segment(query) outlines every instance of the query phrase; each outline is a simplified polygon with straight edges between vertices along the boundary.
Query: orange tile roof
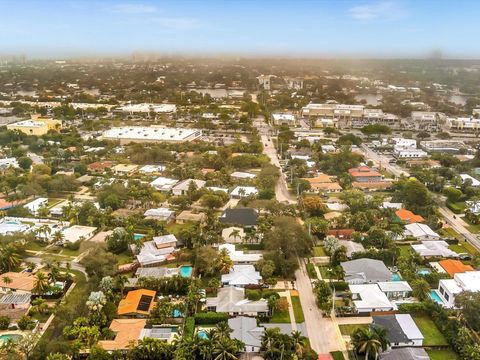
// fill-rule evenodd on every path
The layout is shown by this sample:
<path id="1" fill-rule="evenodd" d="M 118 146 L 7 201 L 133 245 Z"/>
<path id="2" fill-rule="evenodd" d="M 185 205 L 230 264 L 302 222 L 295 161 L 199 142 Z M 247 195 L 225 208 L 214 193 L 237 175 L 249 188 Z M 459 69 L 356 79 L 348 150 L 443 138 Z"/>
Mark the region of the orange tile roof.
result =
<path id="1" fill-rule="evenodd" d="M 106 162 L 95 162 L 88 165 L 88 168 L 91 169 L 101 169 L 108 168 L 113 166 L 113 163 L 109 161 L 104 161 Z"/>
<path id="2" fill-rule="evenodd" d="M 127 294 L 126 298 L 121 300 L 118 307 L 117 311 L 118 315 L 137 314 L 148 315 L 155 305 L 155 300 L 156 292 L 152 290 L 142 289 L 130 291 Z M 152 297 L 152 300 L 148 309 L 149 310 L 139 310 L 138 308 L 141 299 L 143 295 Z"/>
<path id="3" fill-rule="evenodd" d="M 423 216 L 417 215 L 410 211 L 405 209 L 400 209 L 395 212 L 395 214 L 400 220 L 411 223 L 421 222 L 425 221 L 424 220 Z"/>
<path id="4" fill-rule="evenodd" d="M 312 178 L 303 178 L 301 179 L 307 181 L 311 184 L 324 183 L 332 183 L 333 181 L 331 176 L 324 174 L 320 174 L 316 177 Z"/>
<path id="5" fill-rule="evenodd" d="M 31 292 L 35 285 L 35 277 L 32 273 L 26 272 L 8 272 L 0 275 L 0 287 L 16 290 L 19 290 Z M 5 277 L 10 278 L 11 282 L 7 284 L 4 280 Z"/>
<path id="6" fill-rule="evenodd" d="M 457 260 L 447 259 L 449 260 L 443 260 L 439 261 L 439 263 L 444 270 L 452 277 L 457 273 L 462 273 L 475 270 L 472 266 L 463 264 L 461 261 Z"/>
<path id="7" fill-rule="evenodd" d="M 107 351 L 124 350 L 131 346 L 135 346 L 142 332 L 146 325 L 146 319 L 113 319 L 110 328 L 116 335 L 114 340 L 107 340 L 99 341 L 98 343 L 100 347 Z"/>
<path id="8" fill-rule="evenodd" d="M 12 202 L 10 202 L 2 198 L 0 198 L 0 209 L 7 209 L 14 206 L 15 204 Z"/>
<path id="9" fill-rule="evenodd" d="M 360 166 L 362 167 L 352 168 L 347 171 L 354 177 L 380 177 L 383 175 L 378 172 L 371 169 L 367 166 Z"/>

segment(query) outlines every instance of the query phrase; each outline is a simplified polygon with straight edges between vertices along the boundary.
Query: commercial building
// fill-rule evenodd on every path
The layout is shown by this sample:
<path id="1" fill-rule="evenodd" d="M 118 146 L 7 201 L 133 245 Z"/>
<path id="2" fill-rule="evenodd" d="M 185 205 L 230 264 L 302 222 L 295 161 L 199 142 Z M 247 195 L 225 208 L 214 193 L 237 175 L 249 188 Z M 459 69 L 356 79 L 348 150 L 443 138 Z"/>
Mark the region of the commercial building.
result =
<path id="1" fill-rule="evenodd" d="M 46 117 L 39 117 L 35 119 L 26 120 L 7 125 L 7 129 L 14 131 L 19 131 L 25 134 L 30 135 L 41 136 L 47 134 L 49 130 L 56 131 L 60 130 L 62 126 L 62 122 L 60 120 L 56 120 Z"/>
<path id="2" fill-rule="evenodd" d="M 287 113 L 276 113 L 272 114 L 272 121 L 274 125 L 279 126 L 284 125 L 293 127 L 297 125 L 297 120 L 295 116 L 295 115 Z"/>
<path id="3" fill-rule="evenodd" d="M 176 113 L 177 109 L 175 104 L 162 104 L 144 103 L 139 104 L 129 104 L 121 106 L 113 110 L 114 112 L 131 113 L 129 114 L 140 113 Z"/>
<path id="4" fill-rule="evenodd" d="M 106 130 L 102 135 L 103 140 L 119 141 L 122 145 L 134 142 L 145 143 L 155 143 L 162 142 L 177 143 L 193 141 L 201 137 L 202 131 L 197 129 L 179 128 L 171 128 L 154 126 L 150 127 L 133 126 L 131 127 L 119 127 Z"/>
<path id="5" fill-rule="evenodd" d="M 446 127 L 450 130 L 466 131 L 470 131 L 474 132 L 480 130 L 480 120 L 479 118 L 471 117 L 459 117 L 455 118 L 447 118 L 446 123 Z"/>
<path id="6" fill-rule="evenodd" d="M 438 130 L 438 125 L 440 118 L 440 114 L 436 112 L 416 111 L 411 112 L 411 119 L 416 130 Z"/>
<path id="7" fill-rule="evenodd" d="M 420 145 L 425 151 L 429 152 L 442 152 L 455 154 L 460 152 L 463 149 L 467 149 L 467 147 L 463 141 L 457 140 L 432 140 L 430 141 L 420 141 Z"/>

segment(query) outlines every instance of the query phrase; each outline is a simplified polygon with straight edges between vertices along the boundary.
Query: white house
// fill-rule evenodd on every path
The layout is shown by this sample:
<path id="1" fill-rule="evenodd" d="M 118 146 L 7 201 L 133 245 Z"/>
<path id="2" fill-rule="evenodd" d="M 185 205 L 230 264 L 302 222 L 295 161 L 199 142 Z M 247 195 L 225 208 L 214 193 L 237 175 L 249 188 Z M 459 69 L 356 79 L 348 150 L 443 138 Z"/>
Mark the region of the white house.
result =
<path id="1" fill-rule="evenodd" d="M 10 157 L 12 158 L 4 158 L 0 159 L 0 169 L 4 169 L 12 167 L 15 168 L 19 168 L 19 165 L 17 159 L 14 157 Z"/>
<path id="2" fill-rule="evenodd" d="M 256 177 L 256 175 L 251 173 L 238 171 L 236 171 L 232 173 L 229 175 L 233 178 L 240 179 L 252 179 Z"/>
<path id="3" fill-rule="evenodd" d="M 377 284 L 381 291 L 386 295 L 389 300 L 393 300 L 404 299 L 411 295 L 412 289 L 409 284 L 405 281 L 389 281 L 385 282 L 378 282 Z"/>
<path id="4" fill-rule="evenodd" d="M 238 186 L 233 190 L 231 192 L 229 197 L 238 199 L 250 196 L 254 196 L 258 194 L 258 191 L 256 187 L 248 186 Z"/>
<path id="5" fill-rule="evenodd" d="M 436 240 L 440 240 L 440 235 L 435 232 L 427 225 L 419 223 L 413 223 L 405 226 L 404 236 L 413 237 L 420 241 Z"/>
<path id="6" fill-rule="evenodd" d="M 234 244 L 223 244 L 219 245 L 219 251 L 220 251 L 225 248 L 228 253 L 230 258 L 233 262 L 235 264 L 254 264 L 262 258 L 262 254 L 252 253 L 245 253 L 244 251 L 236 250 Z"/>
<path id="7" fill-rule="evenodd" d="M 455 307 L 455 299 L 457 295 L 465 291 L 476 292 L 480 291 L 480 271 L 471 271 L 467 272 L 461 273 L 456 273 L 453 279 L 440 279 L 438 289 L 435 291 L 442 301 L 444 306 L 450 308 Z"/>
<path id="8" fill-rule="evenodd" d="M 423 241 L 419 244 L 411 244 L 411 246 L 415 252 L 417 252 L 420 256 L 425 257 L 439 256 L 442 257 L 451 257 L 455 258 L 458 257 L 458 254 L 448 248 L 449 244 L 442 240 L 437 241 L 433 241 Z"/>
<path id="9" fill-rule="evenodd" d="M 175 185 L 172 189 L 172 193 L 177 196 L 184 195 L 187 193 L 193 182 L 195 190 L 196 189 L 200 189 L 204 187 L 206 183 L 204 180 L 191 179 L 187 179 L 182 181 Z"/>
<path id="10" fill-rule="evenodd" d="M 76 225 L 67 228 L 62 231 L 62 234 L 64 238 L 64 241 L 67 242 L 73 243 L 82 240 L 88 240 L 94 236 L 97 229 L 96 227 Z"/>
<path id="11" fill-rule="evenodd" d="M 144 214 L 145 217 L 162 221 L 168 221 L 166 222 L 173 220 L 175 217 L 175 212 L 167 208 L 153 208 L 145 211 Z"/>
<path id="12" fill-rule="evenodd" d="M 385 311 L 389 311 L 393 309 L 393 306 L 385 294 L 380 289 L 377 284 L 361 284 L 357 285 L 349 285 L 349 289 L 352 294 L 352 299 L 356 309 L 357 309 L 358 313 L 365 313 Z"/>
<path id="13" fill-rule="evenodd" d="M 460 174 L 462 181 L 464 184 L 467 180 L 471 180 L 471 186 L 475 187 L 479 187 L 480 185 L 480 181 L 467 174 Z"/>
<path id="14" fill-rule="evenodd" d="M 140 173 L 148 175 L 153 174 L 159 173 L 165 171 L 166 167 L 167 166 L 161 165 L 146 165 L 142 167 L 139 170 Z"/>
<path id="15" fill-rule="evenodd" d="M 158 177 L 153 181 L 149 184 L 158 190 L 164 192 L 170 192 L 175 185 L 176 183 L 177 185 L 178 180 L 164 177 Z"/>
<path id="16" fill-rule="evenodd" d="M 230 270 L 230 272 L 221 276 L 221 281 L 223 285 L 228 286 L 244 287 L 248 285 L 258 285 L 262 279 L 262 277 L 258 271 L 256 271 L 254 265 L 234 265 Z"/>
<path id="17" fill-rule="evenodd" d="M 28 209 L 31 214 L 35 216 L 38 216 L 38 210 L 43 207 L 46 207 L 48 204 L 48 198 L 45 198 L 41 197 L 43 198 L 38 198 L 24 205 L 25 208 Z"/>

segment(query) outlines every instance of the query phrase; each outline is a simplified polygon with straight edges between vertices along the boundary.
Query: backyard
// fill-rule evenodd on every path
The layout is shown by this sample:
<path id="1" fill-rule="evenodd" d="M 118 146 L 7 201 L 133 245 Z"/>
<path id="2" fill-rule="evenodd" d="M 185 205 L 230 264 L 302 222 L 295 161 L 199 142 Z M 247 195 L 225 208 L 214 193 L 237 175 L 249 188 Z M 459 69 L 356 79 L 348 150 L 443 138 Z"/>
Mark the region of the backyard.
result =
<path id="1" fill-rule="evenodd" d="M 288 308 L 287 309 L 283 311 L 277 310 L 276 309 L 270 319 L 270 323 L 290 323 L 290 318 Z M 279 298 L 282 299 L 286 301 L 286 298 L 284 297 Z"/>
<path id="2" fill-rule="evenodd" d="M 448 345 L 448 342 L 429 316 L 425 314 L 417 314 L 412 316 L 414 320 L 421 332 L 424 336 L 424 340 L 423 345 L 426 346 L 444 346 Z"/>

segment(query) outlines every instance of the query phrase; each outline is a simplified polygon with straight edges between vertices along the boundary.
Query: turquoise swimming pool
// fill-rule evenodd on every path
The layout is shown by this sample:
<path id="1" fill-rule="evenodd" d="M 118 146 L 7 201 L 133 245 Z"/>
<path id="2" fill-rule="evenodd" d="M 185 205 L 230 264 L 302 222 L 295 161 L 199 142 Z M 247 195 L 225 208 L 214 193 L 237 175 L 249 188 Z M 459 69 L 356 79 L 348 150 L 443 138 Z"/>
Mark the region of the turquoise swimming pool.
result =
<path id="1" fill-rule="evenodd" d="M 178 310 L 179 309 L 174 309 L 172 312 L 172 317 L 176 318 L 183 317 L 183 315 L 182 311 Z"/>
<path id="2" fill-rule="evenodd" d="M 192 275 L 193 271 L 193 267 L 191 266 L 181 266 L 179 269 L 181 277 L 188 278 L 190 278 Z"/>
<path id="3" fill-rule="evenodd" d="M 1 344 L 9 340 L 12 340 L 13 342 L 17 342 L 23 338 L 23 336 L 19 334 L 3 334 L 5 335 L 0 335 L 0 344 Z"/>
<path id="4" fill-rule="evenodd" d="M 136 233 L 132 236 L 134 236 L 134 240 L 138 240 L 141 239 L 147 235 L 142 234 L 138 234 Z"/>
<path id="5" fill-rule="evenodd" d="M 432 273 L 432 271 L 430 269 L 426 268 L 422 268 L 417 271 L 417 274 L 422 275 L 428 275 Z"/>
<path id="6" fill-rule="evenodd" d="M 402 280 L 401 276 L 397 273 L 392 273 L 391 280 L 392 281 L 400 281 Z"/>
<path id="7" fill-rule="evenodd" d="M 208 340 L 208 335 L 206 331 L 204 330 L 199 330 L 197 334 L 198 336 L 199 337 L 204 340 Z"/>
<path id="8" fill-rule="evenodd" d="M 443 304 L 443 301 L 442 300 L 435 290 L 431 290 L 430 295 L 430 296 L 435 302 L 439 304 Z"/>

